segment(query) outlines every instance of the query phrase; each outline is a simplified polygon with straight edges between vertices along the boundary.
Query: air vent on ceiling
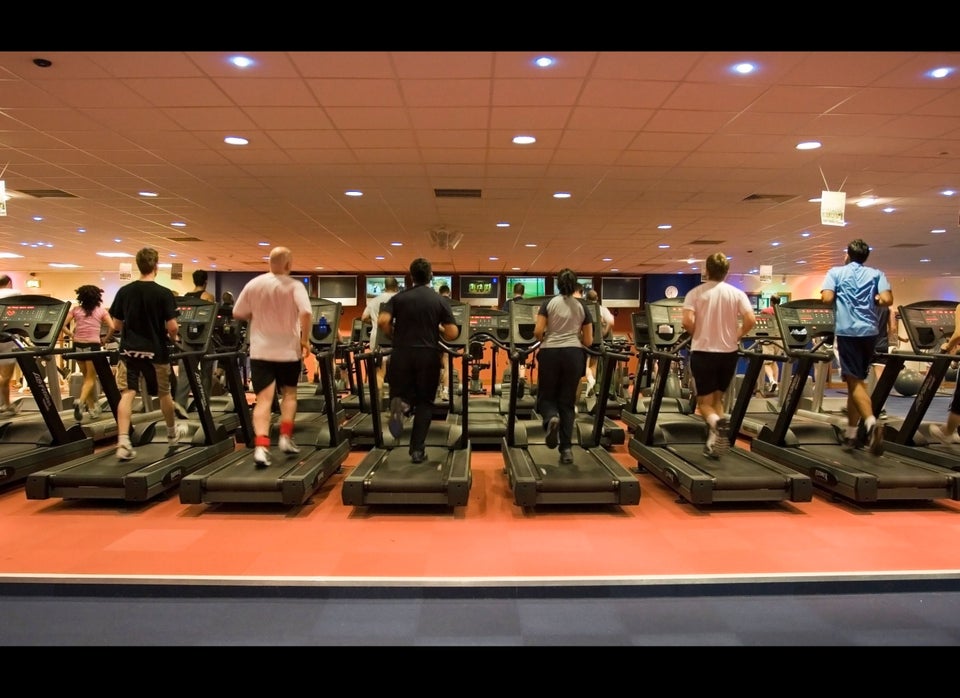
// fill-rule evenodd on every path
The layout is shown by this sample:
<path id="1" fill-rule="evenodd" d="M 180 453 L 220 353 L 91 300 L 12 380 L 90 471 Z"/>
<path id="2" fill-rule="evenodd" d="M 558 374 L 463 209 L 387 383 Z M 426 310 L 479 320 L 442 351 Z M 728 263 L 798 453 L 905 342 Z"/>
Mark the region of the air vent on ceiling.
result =
<path id="1" fill-rule="evenodd" d="M 743 201 L 748 202 L 777 203 L 784 203 L 796 198 L 796 195 L 776 194 L 751 194 L 743 199 Z"/>
<path id="2" fill-rule="evenodd" d="M 897 248 L 914 248 L 927 246 L 927 243 L 902 243 L 896 244 L 890 247 Z"/>
<path id="3" fill-rule="evenodd" d="M 201 242 L 200 238 L 194 237 L 168 237 L 167 240 L 174 242 Z"/>
<path id="4" fill-rule="evenodd" d="M 435 198 L 481 198 L 481 189 L 435 189 Z"/>
<path id="5" fill-rule="evenodd" d="M 719 240 L 696 240 L 689 243 L 692 245 L 717 246 L 725 243 L 725 241 Z"/>
<path id="6" fill-rule="evenodd" d="M 64 191 L 56 189 L 37 189 L 33 190 L 17 190 L 19 193 L 36 198 L 77 198 L 76 196 Z"/>

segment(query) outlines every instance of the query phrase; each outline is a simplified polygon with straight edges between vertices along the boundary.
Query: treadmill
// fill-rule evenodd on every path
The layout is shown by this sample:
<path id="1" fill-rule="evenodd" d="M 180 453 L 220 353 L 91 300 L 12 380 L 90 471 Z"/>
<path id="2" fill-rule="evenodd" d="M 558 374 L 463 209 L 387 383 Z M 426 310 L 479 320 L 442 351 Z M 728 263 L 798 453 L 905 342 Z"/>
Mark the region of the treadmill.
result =
<path id="1" fill-rule="evenodd" d="M 190 438 L 171 448 L 167 442 L 167 431 L 162 419 L 143 425 L 142 429 L 132 424 L 130 437 L 137 454 L 130 461 L 119 461 L 113 448 L 39 470 L 28 477 L 26 484 L 27 499 L 116 499 L 131 502 L 149 501 L 177 487 L 184 476 L 234 449 L 236 442 L 233 434 L 216 424 L 210 412 L 207 396 L 199 379 L 199 361 L 208 351 L 219 303 L 191 297 L 177 297 L 180 345 L 171 352 L 171 360 L 183 360 L 188 368 L 188 375 L 194 395 L 199 396 L 198 419 L 185 421 Z M 101 380 L 111 381 L 106 376 L 100 375 Z"/>
<path id="2" fill-rule="evenodd" d="M 922 361 L 930 365 L 905 417 L 901 420 L 888 420 L 884 425 L 885 448 L 889 451 L 912 456 L 960 472 L 960 444 L 943 443 L 929 432 L 929 427 L 938 421 L 922 421 L 939 389 L 952 362 L 958 359 L 956 355 L 941 353 L 941 347 L 955 331 L 956 300 L 930 300 L 899 306 L 898 311 L 907 333 L 914 353 L 894 352 L 886 356 L 884 369 L 872 395 L 874 414 L 879 412 L 906 361 Z M 960 390 L 960 380 L 954 390 Z"/>
<path id="3" fill-rule="evenodd" d="M 643 427 L 634 435 L 628 446 L 630 454 L 637 459 L 639 472 L 649 472 L 680 495 L 679 501 L 700 505 L 729 502 L 811 501 L 814 488 L 809 477 L 735 444 L 745 405 L 753 393 L 754 381 L 743 380 L 739 394 L 741 407 L 730 415 L 730 446 L 715 459 L 703 454 L 708 429 L 705 421 L 698 415 L 675 414 L 659 419 L 659 412 L 672 362 L 680 361 L 680 350 L 689 344 L 690 338 L 682 327 L 683 300 L 675 298 L 655 301 L 646 305 L 651 333 L 652 352 L 658 362 L 657 374 Z"/>
<path id="4" fill-rule="evenodd" d="M 653 354 L 655 348 L 651 343 L 646 309 L 630 314 L 633 328 L 633 343 L 637 358 L 637 368 L 629 400 L 621 408 L 620 419 L 626 426 L 629 432 L 634 433 L 642 429 L 651 398 L 653 377 L 658 360 Z M 689 390 L 685 396 L 675 375 L 671 374 L 667 379 L 671 395 L 664 394 L 659 407 L 659 413 L 689 414 L 693 412 Z"/>
<path id="5" fill-rule="evenodd" d="M 865 448 L 847 452 L 842 449 L 844 430 L 830 423 L 804 420 L 798 423 L 792 422 L 814 363 L 831 361 L 833 357 L 834 308 L 818 299 L 799 299 L 776 305 L 775 311 L 785 351 L 795 364 L 781 412 L 773 425 L 764 426 L 750 444 L 752 450 L 809 476 L 816 487 L 836 498 L 863 504 L 888 500 L 897 501 L 947 499 L 960 500 L 960 473 L 890 450 L 877 457 Z M 879 380 L 874 390 L 875 399 L 879 401 L 881 392 L 893 385 L 892 372 Z M 883 428 L 882 421 L 876 428 Z"/>
<path id="6" fill-rule="evenodd" d="M 252 448 L 241 449 L 216 459 L 183 478 L 179 492 L 181 504 L 213 503 L 275 503 L 290 507 L 302 505 L 333 475 L 339 471 L 351 448 L 341 429 L 334 383 L 335 359 L 339 335 L 337 331 L 342 310 L 341 302 L 312 298 L 313 316 L 311 343 L 316 354 L 326 406 L 323 411 L 308 415 L 310 421 L 296 422 L 295 432 L 301 452 L 276 458 L 270 467 L 258 467 L 254 461 Z M 275 447 L 280 436 L 276 425 L 271 428 L 271 444 Z M 298 401 L 298 421 L 300 416 L 300 406 Z M 317 421 L 322 413 L 322 424 Z"/>
<path id="7" fill-rule="evenodd" d="M 575 419 L 572 451 L 574 460 L 573 464 L 559 464 L 559 449 L 547 448 L 545 431 L 541 419 L 517 420 L 516 403 L 520 362 L 539 349 L 540 342 L 535 339 L 534 330 L 539 307 L 549 296 L 515 299 L 510 305 L 511 321 L 511 342 L 509 354 L 512 368 L 507 435 L 503 438 L 501 449 L 505 465 L 504 469 L 517 506 L 531 508 L 541 505 L 575 505 L 598 504 L 631 505 L 638 504 L 641 496 L 640 484 L 635 475 L 617 461 L 601 444 L 601 434 L 615 361 L 630 359 L 609 351 L 602 343 L 599 315 L 595 302 L 585 301 L 594 322 L 594 345 L 589 351 L 600 357 L 603 367 L 599 387 L 597 408 L 589 430 L 583 421 Z"/>
<path id="8" fill-rule="evenodd" d="M 425 442 L 426 461 L 413 464 L 409 454 L 409 442 L 412 419 L 408 419 L 399 438 L 395 439 L 390 434 L 384 435 L 384 422 L 390 414 L 374 408 L 368 416 L 373 427 L 374 446 L 344 479 L 342 487 L 342 503 L 349 506 L 388 505 L 443 505 L 454 507 L 466 505 L 472 483 L 471 448 L 468 436 L 470 403 L 465 399 L 459 425 L 446 420 L 432 420 Z M 469 393 L 469 304 L 450 299 L 450 304 L 459 333 L 457 338 L 448 342 L 440 340 L 438 349 L 461 359 L 461 378 L 464 395 Z M 367 364 L 368 389 L 375 405 L 380 402 L 374 363 L 376 352 L 369 352 L 363 357 Z"/>
<path id="9" fill-rule="evenodd" d="M 0 424 L 0 488 L 20 482 L 40 469 L 92 453 L 94 449 L 94 441 L 85 434 L 79 425 L 65 426 L 46 382 L 40 359 L 48 358 L 57 351 L 56 342 L 68 317 L 71 304 L 47 296 L 29 295 L 14 295 L 0 299 L 0 336 L 5 341 L 13 341 L 17 347 L 4 357 L 15 358 L 36 401 L 42 420 L 9 420 Z"/>
<path id="10" fill-rule="evenodd" d="M 790 360 L 782 350 L 783 344 L 776 318 L 773 314 L 757 314 L 755 326 L 741 339 L 741 357 L 746 360 L 746 368 L 744 374 L 736 377 L 734 381 L 735 390 L 732 396 L 735 403 L 730 405 L 727 411 L 732 414 L 736 410 L 740 399 L 747 403 L 739 407 L 744 411 L 740 424 L 739 432 L 749 438 L 754 438 L 764 426 L 774 423 L 781 410 L 784 391 L 777 391 L 776 397 L 766 397 L 760 394 L 761 375 L 766 361 L 781 363 L 779 384 L 785 385 L 789 384 L 793 369 Z M 764 345 L 773 345 L 781 351 L 771 354 L 762 352 Z M 747 397 L 741 397 L 746 391 Z"/>

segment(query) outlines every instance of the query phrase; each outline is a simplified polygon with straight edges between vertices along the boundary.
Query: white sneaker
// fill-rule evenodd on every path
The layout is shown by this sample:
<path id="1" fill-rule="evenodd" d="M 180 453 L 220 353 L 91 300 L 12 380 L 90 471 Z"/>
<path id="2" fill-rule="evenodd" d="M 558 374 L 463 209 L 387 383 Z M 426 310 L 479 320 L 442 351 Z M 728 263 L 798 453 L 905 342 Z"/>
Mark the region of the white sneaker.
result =
<path id="1" fill-rule="evenodd" d="M 99 418 L 102 414 L 102 408 L 98 402 L 93 408 L 88 410 L 88 414 L 94 419 Z"/>
<path id="2" fill-rule="evenodd" d="M 269 451 L 265 446 L 256 446 L 254 450 L 254 459 L 256 467 L 266 467 L 271 465 L 271 461 Z"/>
<path id="3" fill-rule="evenodd" d="M 116 453 L 119 460 L 124 461 L 130 460 L 136 457 L 136 452 L 131 446 L 124 444 L 118 444 Z"/>
<path id="4" fill-rule="evenodd" d="M 168 428 L 168 445 L 173 446 L 177 445 L 183 439 L 188 435 L 189 429 L 187 425 L 181 422 L 176 422 L 171 434 Z"/>
<path id="5" fill-rule="evenodd" d="M 293 436 L 280 435 L 278 444 L 281 451 L 288 454 L 296 454 L 300 452 L 300 449 L 294 441 Z"/>
<path id="6" fill-rule="evenodd" d="M 955 432 L 949 436 L 945 434 L 946 425 L 934 424 L 931 425 L 929 430 L 931 435 L 932 436 L 941 443 L 946 444 L 956 444 L 960 443 L 960 436 Z"/>

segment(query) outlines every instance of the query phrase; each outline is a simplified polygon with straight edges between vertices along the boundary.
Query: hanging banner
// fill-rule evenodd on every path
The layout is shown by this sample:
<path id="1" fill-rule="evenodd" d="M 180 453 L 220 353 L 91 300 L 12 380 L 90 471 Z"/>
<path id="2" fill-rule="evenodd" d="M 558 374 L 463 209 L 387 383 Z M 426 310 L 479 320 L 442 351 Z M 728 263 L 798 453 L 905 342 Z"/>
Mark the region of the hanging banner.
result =
<path id="1" fill-rule="evenodd" d="M 179 262 L 171 263 L 171 280 L 183 280 L 183 264 Z"/>
<path id="2" fill-rule="evenodd" d="M 759 265 L 759 279 L 761 283 L 770 283 L 772 280 L 772 276 L 773 272 L 772 269 L 772 265 Z"/>
<path id="3" fill-rule="evenodd" d="M 845 226 L 844 215 L 846 194 L 842 192 L 823 191 L 821 197 L 821 222 L 824 225 L 839 226 Z"/>
<path id="4" fill-rule="evenodd" d="M 119 281 L 128 281 L 132 280 L 132 264 L 128 262 L 121 262 L 119 265 Z"/>
<path id="5" fill-rule="evenodd" d="M 6 198 L 5 187 L 5 181 L 0 179 L 0 216 L 6 216 L 7 214 Z"/>

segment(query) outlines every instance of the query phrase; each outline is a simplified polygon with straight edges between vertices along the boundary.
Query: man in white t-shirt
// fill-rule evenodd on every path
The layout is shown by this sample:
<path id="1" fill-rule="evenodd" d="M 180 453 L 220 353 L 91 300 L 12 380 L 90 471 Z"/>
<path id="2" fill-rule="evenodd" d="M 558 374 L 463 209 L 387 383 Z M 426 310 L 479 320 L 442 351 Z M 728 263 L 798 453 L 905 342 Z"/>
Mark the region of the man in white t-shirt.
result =
<path id="1" fill-rule="evenodd" d="M 684 296 L 682 325 L 691 337 L 690 369 L 694 379 L 697 395 L 697 409 L 709 427 L 704 454 L 717 459 L 731 444 L 728 421 L 724 415 L 723 397 L 734 377 L 739 357 L 739 342 L 756 324 L 755 314 L 746 293 L 725 281 L 730 263 L 724 254 L 718 252 L 709 256 L 705 263 L 707 279 Z"/>
<path id="2" fill-rule="evenodd" d="M 585 296 L 586 300 L 596 302 L 598 307 L 601 323 L 601 337 L 604 339 L 611 339 L 613 335 L 613 328 L 615 319 L 611 311 L 600 303 L 599 296 L 596 290 L 591 288 L 587 291 Z M 587 395 L 592 394 L 596 383 L 596 375 L 598 363 L 598 357 L 591 354 L 588 357 L 588 361 L 586 370 L 587 388 Z"/>
<path id="3" fill-rule="evenodd" d="M 384 285 L 384 291 L 373 298 L 369 300 L 361 316 L 361 322 L 371 324 L 370 339 L 370 351 L 377 349 L 378 326 L 377 322 L 381 306 L 389 299 L 399 291 L 399 283 L 396 277 L 386 277 Z M 382 389 L 385 379 L 387 363 L 387 357 L 381 357 L 376 360 L 378 388 Z"/>

